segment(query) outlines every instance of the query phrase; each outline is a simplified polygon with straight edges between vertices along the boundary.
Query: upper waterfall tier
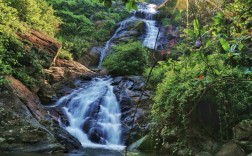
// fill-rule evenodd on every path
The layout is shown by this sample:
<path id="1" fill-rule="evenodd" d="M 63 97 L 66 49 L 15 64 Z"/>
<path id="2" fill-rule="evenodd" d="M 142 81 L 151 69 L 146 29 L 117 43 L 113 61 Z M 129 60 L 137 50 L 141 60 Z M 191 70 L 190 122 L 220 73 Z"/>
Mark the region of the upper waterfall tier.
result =
<path id="1" fill-rule="evenodd" d="M 138 5 L 138 10 L 136 11 L 132 11 L 130 17 L 120 22 L 119 21 L 119 26 L 112 37 L 106 42 L 104 46 L 100 52 L 100 58 L 98 67 L 101 67 L 102 62 L 106 55 L 106 54 L 114 40 L 121 37 L 126 34 L 129 33 L 128 28 L 137 21 L 143 21 L 145 24 L 145 28 L 144 33 L 141 38 L 139 38 L 141 41 L 143 46 L 152 49 L 157 49 L 155 50 L 163 49 L 162 47 L 164 43 L 163 41 L 166 41 L 164 30 L 160 28 L 160 26 L 156 20 L 158 12 L 155 8 L 156 8 L 156 5 L 152 4 L 142 3 L 139 4 Z"/>

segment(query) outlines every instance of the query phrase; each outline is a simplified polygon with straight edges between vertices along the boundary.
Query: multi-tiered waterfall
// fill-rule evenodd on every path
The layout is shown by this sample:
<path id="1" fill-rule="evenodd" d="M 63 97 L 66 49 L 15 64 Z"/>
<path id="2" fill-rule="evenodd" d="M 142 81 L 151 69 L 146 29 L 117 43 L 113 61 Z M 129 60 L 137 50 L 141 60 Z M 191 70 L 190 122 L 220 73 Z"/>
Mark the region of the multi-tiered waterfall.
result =
<path id="1" fill-rule="evenodd" d="M 60 122 L 62 126 L 71 134 L 81 142 L 84 147 L 93 147 L 115 149 L 123 149 L 124 147 L 122 144 L 121 115 L 120 106 L 114 93 L 110 78 L 95 78 L 87 84 L 82 85 L 77 89 L 70 94 L 65 96 L 58 100 L 55 106 L 61 106 L 65 113 L 68 123 Z M 145 22 L 145 33 L 141 39 L 143 46 L 153 49 L 156 49 L 157 45 L 156 42 L 162 35 L 162 33 L 159 33 L 159 29 L 155 20 L 155 16 L 157 12 L 154 5 L 140 4 L 138 11 L 133 11 L 132 16 L 123 21 L 119 23 L 119 27 L 111 38 L 106 42 L 104 47 L 101 53 L 99 66 L 100 66 L 107 52 L 110 47 L 113 40 L 124 33 L 128 33 L 126 29 L 130 23 L 136 21 L 136 20 Z"/>

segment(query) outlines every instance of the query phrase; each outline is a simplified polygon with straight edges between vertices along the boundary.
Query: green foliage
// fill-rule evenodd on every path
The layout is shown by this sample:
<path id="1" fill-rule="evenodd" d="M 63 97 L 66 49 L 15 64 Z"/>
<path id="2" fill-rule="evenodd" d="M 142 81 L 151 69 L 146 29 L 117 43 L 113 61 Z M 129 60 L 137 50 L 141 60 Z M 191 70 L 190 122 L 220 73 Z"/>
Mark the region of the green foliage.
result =
<path id="1" fill-rule="evenodd" d="M 25 49 L 22 41 L 18 38 L 17 33 L 29 32 L 30 29 L 35 29 L 47 33 L 51 35 L 55 34 L 56 28 L 59 23 L 58 18 L 54 16 L 54 12 L 52 8 L 45 1 L 41 0 L 22 0 L 18 1 L 10 0 L 0 0 L 0 11 L 1 9 L 0 18 L 0 72 L 0 85 L 2 85 L 4 81 L 4 75 L 12 75 L 19 79 L 23 82 L 28 86 L 32 86 L 36 81 L 38 75 L 42 76 L 42 70 L 41 63 L 37 57 L 28 49 Z"/>
<path id="2" fill-rule="evenodd" d="M 149 80 L 153 84 L 158 83 L 152 111 L 153 120 L 155 124 L 153 132 L 158 134 L 157 138 L 162 138 L 159 143 L 162 144 L 170 143 L 169 135 L 176 133 L 177 141 L 174 145 L 174 154 L 176 155 L 179 150 L 192 147 L 198 141 L 191 141 L 197 137 L 199 142 L 202 135 L 215 135 L 217 140 L 223 141 L 232 138 L 232 127 L 242 120 L 251 119 L 252 115 L 252 105 L 250 101 L 252 101 L 252 63 L 251 46 L 252 36 L 250 32 L 252 27 L 251 20 L 251 9 L 248 9 L 252 1 L 240 1 L 236 0 L 221 9 L 221 13 L 216 14 L 211 22 L 209 18 L 202 20 L 202 18 L 195 19 L 188 23 L 188 29 L 182 29 L 183 33 L 181 33 L 179 42 L 173 50 L 173 55 L 169 58 L 175 58 L 159 64 L 153 71 L 154 76 Z M 209 104 L 210 110 L 217 111 L 219 130 L 215 129 L 209 125 L 202 123 L 200 116 L 200 110 L 199 105 L 206 105 Z M 198 9 L 193 16 L 196 17 L 200 13 Z M 197 7 L 202 7 L 203 3 L 199 2 Z"/>
<path id="3" fill-rule="evenodd" d="M 118 45 L 112 48 L 112 52 L 106 57 L 103 63 L 103 65 L 111 74 L 118 75 L 137 75 L 142 74 L 144 70 L 147 66 L 148 60 L 148 54 L 149 56 L 147 49 L 142 47 L 142 45 L 138 42 L 133 42 L 125 44 L 119 45 Z"/>
<path id="4" fill-rule="evenodd" d="M 89 0 L 72 0 L 68 1 L 62 0 L 47 0 L 53 7 L 56 11 L 56 15 L 61 18 L 63 23 L 60 25 L 60 29 L 57 35 L 62 40 L 63 48 L 64 49 L 72 53 L 73 57 L 77 59 L 83 56 L 88 49 L 95 45 L 103 44 L 110 36 L 112 31 L 115 27 L 115 23 L 122 19 L 125 15 L 123 10 L 122 12 L 120 7 L 106 8 L 101 4 L 95 1 Z M 119 14 L 120 10 L 123 14 Z"/>
<path id="5" fill-rule="evenodd" d="M 73 58 L 72 54 L 68 51 L 61 49 L 61 50 L 58 55 L 57 58 L 69 60 L 73 60 Z"/>
<path id="6" fill-rule="evenodd" d="M 33 0 L 18 0 L 20 1 L 12 0 L 2 0 L 3 2 L 4 3 L 16 10 L 16 16 L 17 14 L 19 20 L 27 24 L 33 28 L 49 34 L 54 36 L 56 28 L 57 27 L 59 23 L 59 19 L 54 16 L 54 10 L 43 0 L 37 0 L 39 1 Z"/>

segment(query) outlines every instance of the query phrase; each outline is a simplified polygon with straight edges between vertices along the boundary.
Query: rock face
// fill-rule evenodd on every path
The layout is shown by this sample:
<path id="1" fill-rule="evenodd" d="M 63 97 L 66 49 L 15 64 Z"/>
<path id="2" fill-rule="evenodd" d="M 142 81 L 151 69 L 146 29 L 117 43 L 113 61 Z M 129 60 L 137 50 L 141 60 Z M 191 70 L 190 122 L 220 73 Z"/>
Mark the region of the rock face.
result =
<path id="1" fill-rule="evenodd" d="M 230 143 L 224 144 L 221 148 L 221 150 L 215 155 L 218 156 L 246 156 L 245 152 L 243 150 L 240 146 L 233 142 L 228 142 Z"/>
<path id="2" fill-rule="evenodd" d="M 70 150 L 81 148 L 80 143 L 73 138 L 68 134 L 60 127 L 54 126 L 53 121 L 47 113 L 47 112 L 40 103 L 38 97 L 29 91 L 21 82 L 17 80 L 12 77 L 5 77 L 8 82 L 0 91 L 0 119 L 1 123 L 0 132 L 0 153 L 7 152 L 61 152 L 72 149 Z M 62 130 L 65 133 L 61 133 Z M 68 140 L 72 140 L 69 143 Z"/>
<path id="3" fill-rule="evenodd" d="M 29 42 L 32 43 L 32 46 L 28 44 L 26 44 L 30 49 L 35 48 L 37 52 L 38 53 L 35 53 L 39 59 L 42 63 L 42 65 L 44 68 L 48 68 L 52 65 L 56 58 L 61 47 L 60 43 L 54 39 L 40 32 L 33 30 L 28 34 L 29 33 L 24 34 L 20 33 L 18 34 L 21 39 Z"/>
<path id="4" fill-rule="evenodd" d="M 114 78 L 112 85 L 114 85 L 114 91 L 120 103 L 121 107 L 122 117 L 121 115 L 121 120 L 123 128 L 123 134 L 124 138 L 123 139 L 126 144 L 129 144 L 139 139 L 147 133 L 150 129 L 149 121 L 150 121 L 148 117 L 150 117 L 150 105 L 152 101 L 150 100 L 151 92 L 152 91 L 145 90 L 144 92 L 144 86 L 145 84 L 143 80 L 140 76 L 125 76 L 123 77 L 118 77 Z"/>
<path id="5" fill-rule="evenodd" d="M 245 120 L 236 125 L 233 129 L 233 135 L 234 135 L 233 137 L 234 141 L 240 145 L 244 150 L 247 154 L 252 153 L 252 120 Z"/>
<path id="6" fill-rule="evenodd" d="M 55 65 L 49 68 L 44 70 L 46 75 L 46 79 L 48 82 L 48 83 L 52 85 L 59 82 L 62 82 L 76 78 L 82 75 L 89 75 L 91 76 L 96 74 L 90 70 L 83 65 L 77 62 L 68 60 L 62 60 L 58 59 L 55 61 Z"/>
<path id="7" fill-rule="evenodd" d="M 73 88 L 78 87 L 74 84 L 73 80 L 79 78 L 85 80 L 91 80 L 92 77 L 96 75 L 96 73 L 90 70 L 81 64 L 77 62 L 74 61 L 57 59 L 55 62 L 55 64 L 48 69 L 44 69 L 46 82 L 41 86 L 38 91 L 38 95 L 44 105 L 49 105 L 55 102 L 55 100 L 59 97 L 57 96 L 61 96 L 65 94 L 65 89 L 69 91 L 71 89 L 66 89 L 69 88 Z"/>
<path id="8" fill-rule="evenodd" d="M 86 53 L 88 54 L 86 54 L 77 61 L 84 65 L 90 67 L 97 67 L 99 63 L 100 53 L 102 49 L 102 47 L 99 47 L 95 46 L 97 47 L 93 47 Z"/>

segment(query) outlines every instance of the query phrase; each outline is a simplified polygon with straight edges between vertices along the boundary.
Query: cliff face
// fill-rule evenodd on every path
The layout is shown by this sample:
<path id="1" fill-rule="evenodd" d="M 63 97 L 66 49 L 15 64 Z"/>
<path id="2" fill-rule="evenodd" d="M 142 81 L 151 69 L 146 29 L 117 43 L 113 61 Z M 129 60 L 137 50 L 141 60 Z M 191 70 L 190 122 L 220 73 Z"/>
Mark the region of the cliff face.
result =
<path id="1" fill-rule="evenodd" d="M 7 83 L 3 86 L 0 87 L 0 124 L 1 122 L 0 131 L 0 153 L 9 152 L 60 152 L 69 151 L 82 148 L 81 144 L 66 131 L 60 127 L 57 118 L 51 115 L 47 109 L 41 103 L 41 99 L 37 95 L 38 90 L 43 90 L 45 84 L 49 85 L 46 80 L 48 74 L 38 74 L 38 71 L 34 70 L 34 65 L 29 63 L 29 57 L 24 56 L 22 64 L 25 68 L 31 71 L 35 79 L 39 80 L 39 83 L 34 87 L 28 88 L 23 83 L 11 76 L 6 76 L 5 79 Z M 27 52 L 27 56 L 32 53 L 44 69 L 43 72 L 50 71 L 56 66 L 50 67 L 56 62 L 58 67 L 64 69 L 63 80 L 59 79 L 59 83 L 63 81 L 74 78 L 83 74 L 93 74 L 93 72 L 80 64 L 73 61 L 69 62 L 63 61 L 56 61 L 57 55 L 61 47 L 60 43 L 56 40 L 48 36 L 37 31 L 31 31 L 30 33 L 22 34 L 18 34 L 21 40 L 24 44 L 24 48 Z M 52 71 L 49 75 L 57 77 L 57 74 Z"/>
<path id="2" fill-rule="evenodd" d="M 61 151 L 65 148 L 59 144 L 56 140 L 52 133 L 44 126 L 40 123 L 47 121 L 45 117 L 46 111 L 42 107 L 39 102 L 39 98 L 28 90 L 21 82 L 17 80 L 12 77 L 5 77 L 8 82 L 1 90 L 0 95 L 0 113 L 0 119 L 1 123 L 0 132 L 0 152 L 23 152 L 42 151 L 46 152 L 53 151 Z"/>

